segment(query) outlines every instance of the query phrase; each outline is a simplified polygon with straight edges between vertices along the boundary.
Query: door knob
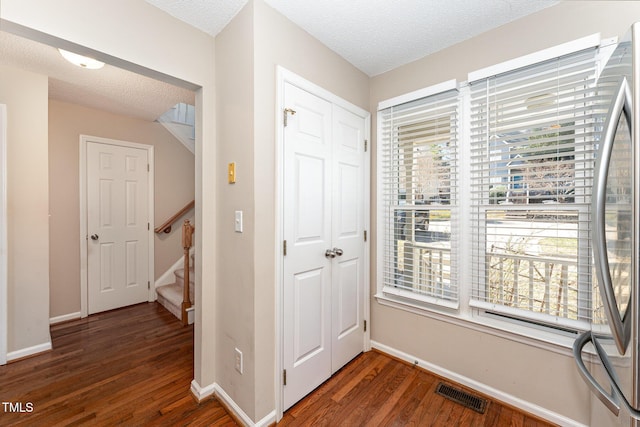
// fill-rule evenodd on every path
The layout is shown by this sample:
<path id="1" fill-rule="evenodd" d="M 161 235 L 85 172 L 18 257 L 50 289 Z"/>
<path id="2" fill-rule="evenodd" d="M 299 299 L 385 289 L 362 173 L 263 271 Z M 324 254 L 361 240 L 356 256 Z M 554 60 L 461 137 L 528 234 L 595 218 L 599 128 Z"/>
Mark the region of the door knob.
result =
<path id="1" fill-rule="evenodd" d="M 334 258 L 336 257 L 336 253 L 332 250 L 331 249 L 327 249 L 325 252 L 325 257 L 330 258 Z"/>
<path id="2" fill-rule="evenodd" d="M 92 236 L 91 234 L 91 239 L 95 241 L 96 241 L 100 238 L 99 237 L 97 234 L 93 234 Z"/>
<path id="3" fill-rule="evenodd" d="M 332 251 L 336 254 L 334 255 L 341 256 L 343 255 L 343 250 L 339 248 L 333 248 L 333 250 Z"/>

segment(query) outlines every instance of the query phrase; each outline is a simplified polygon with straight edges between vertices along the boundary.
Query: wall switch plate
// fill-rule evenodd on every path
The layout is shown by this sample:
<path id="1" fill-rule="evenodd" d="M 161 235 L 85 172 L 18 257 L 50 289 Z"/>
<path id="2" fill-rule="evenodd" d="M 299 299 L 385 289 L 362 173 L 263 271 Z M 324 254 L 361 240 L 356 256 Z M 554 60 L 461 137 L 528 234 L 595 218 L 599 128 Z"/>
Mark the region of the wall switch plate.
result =
<path id="1" fill-rule="evenodd" d="M 243 232 L 243 212 L 241 211 L 235 211 L 235 231 L 241 233 Z"/>
<path id="2" fill-rule="evenodd" d="M 235 348 L 235 369 L 241 374 L 243 374 L 243 355 L 241 351 L 237 348 Z"/>

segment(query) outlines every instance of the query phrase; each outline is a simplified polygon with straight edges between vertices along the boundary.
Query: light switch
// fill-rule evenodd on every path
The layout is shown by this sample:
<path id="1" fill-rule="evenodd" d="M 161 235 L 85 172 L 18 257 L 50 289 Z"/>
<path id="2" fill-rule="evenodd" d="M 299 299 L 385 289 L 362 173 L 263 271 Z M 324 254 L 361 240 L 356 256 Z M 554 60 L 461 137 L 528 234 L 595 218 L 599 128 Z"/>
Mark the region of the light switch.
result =
<path id="1" fill-rule="evenodd" d="M 243 212 L 241 211 L 235 211 L 235 231 L 238 232 L 242 233 L 243 231 Z"/>

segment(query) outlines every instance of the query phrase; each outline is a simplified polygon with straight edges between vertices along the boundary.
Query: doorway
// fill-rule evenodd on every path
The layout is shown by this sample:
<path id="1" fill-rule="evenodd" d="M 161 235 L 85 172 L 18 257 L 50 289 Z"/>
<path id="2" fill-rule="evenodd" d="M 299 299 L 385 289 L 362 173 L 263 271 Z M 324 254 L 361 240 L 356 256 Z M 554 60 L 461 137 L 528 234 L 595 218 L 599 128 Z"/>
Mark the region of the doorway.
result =
<path id="1" fill-rule="evenodd" d="M 154 301 L 154 291 L 151 286 L 151 281 L 154 276 L 154 246 L 152 229 L 154 205 L 153 157 L 153 146 L 82 135 L 80 139 L 80 151 L 81 263 L 81 317 L 95 313 L 147 301 Z"/>
<path id="2" fill-rule="evenodd" d="M 284 246 L 281 254 L 280 305 L 279 313 L 281 324 L 280 362 L 282 366 L 281 407 L 284 412 L 365 349 L 368 344 L 365 321 L 368 317 L 368 244 L 366 234 L 368 226 L 369 204 L 368 168 L 369 156 L 367 149 L 369 114 L 334 95 L 282 69 L 280 78 L 282 122 L 280 142 L 282 164 L 281 231 Z"/>

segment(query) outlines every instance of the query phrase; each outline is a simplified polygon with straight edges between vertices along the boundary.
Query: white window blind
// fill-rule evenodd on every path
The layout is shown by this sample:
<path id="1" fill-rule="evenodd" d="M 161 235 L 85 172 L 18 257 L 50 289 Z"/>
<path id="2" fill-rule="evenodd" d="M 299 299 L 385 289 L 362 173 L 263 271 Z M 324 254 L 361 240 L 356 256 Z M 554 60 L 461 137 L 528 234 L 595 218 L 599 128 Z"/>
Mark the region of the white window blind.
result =
<path id="1" fill-rule="evenodd" d="M 505 315 L 568 327 L 582 327 L 591 317 L 591 258 L 589 239 L 590 222 L 589 211 L 594 162 L 594 150 L 600 122 L 594 108 L 598 102 L 595 91 L 596 67 L 596 48 L 580 52 L 470 83 L 471 89 L 471 136 L 472 276 L 473 288 L 471 305 Z"/>
<path id="2" fill-rule="evenodd" d="M 456 249 L 455 244 L 457 195 L 458 175 L 458 119 L 459 101 L 457 89 L 380 110 L 379 116 L 381 155 L 381 188 L 379 192 L 381 199 L 384 228 L 382 232 L 383 244 L 383 291 L 391 293 L 398 293 L 430 303 L 457 307 L 458 291 L 456 280 Z"/>

